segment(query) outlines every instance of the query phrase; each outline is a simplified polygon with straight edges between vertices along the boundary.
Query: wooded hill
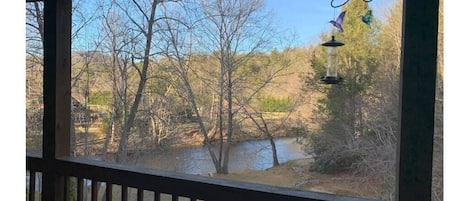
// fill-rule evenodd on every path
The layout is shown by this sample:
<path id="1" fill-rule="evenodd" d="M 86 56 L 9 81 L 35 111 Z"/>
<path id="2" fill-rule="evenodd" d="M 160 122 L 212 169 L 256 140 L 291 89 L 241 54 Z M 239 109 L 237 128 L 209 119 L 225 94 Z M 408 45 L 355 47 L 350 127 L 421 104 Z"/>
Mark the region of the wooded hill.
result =
<path id="1" fill-rule="evenodd" d="M 139 64 L 135 64 L 136 68 L 129 67 L 126 74 L 116 71 L 112 72 L 108 63 L 112 60 L 112 56 L 97 52 L 72 52 L 72 95 L 74 102 L 75 129 L 79 145 L 78 154 L 82 154 L 85 138 L 85 131 L 89 137 L 89 141 L 101 147 L 109 128 L 108 122 L 112 112 L 114 93 L 119 96 L 119 92 L 113 90 L 113 83 L 120 81 L 120 86 L 127 85 L 125 92 L 128 96 L 119 98 L 123 100 L 128 100 L 136 94 Z M 309 66 L 313 47 L 289 49 L 281 52 L 274 50 L 270 52 L 257 54 L 238 70 L 244 76 L 242 81 L 246 85 L 254 85 L 266 72 L 262 70 L 276 65 L 283 65 L 288 66 L 257 94 L 250 102 L 256 111 L 263 112 L 268 119 L 279 120 L 292 110 L 289 118 L 292 120 L 309 118 L 311 108 L 311 97 L 305 96 L 302 89 L 304 76 L 312 72 Z M 147 85 L 144 91 L 144 98 L 140 109 L 139 120 L 139 127 L 149 127 L 150 122 L 144 122 L 149 108 L 154 110 L 155 119 L 164 119 L 156 114 L 164 114 L 167 122 L 183 129 L 172 132 L 190 132 L 197 129 L 197 125 L 189 123 L 194 122 L 193 113 L 184 96 L 177 78 L 168 66 L 169 61 L 165 59 L 157 61 L 152 61 Z M 216 115 L 214 109 L 218 101 L 217 92 L 214 88 L 217 84 L 214 75 L 218 74 L 219 69 L 216 65 L 216 60 L 212 55 L 193 55 L 194 68 L 190 75 L 200 110 L 206 118 L 214 120 Z M 38 113 L 42 103 L 41 95 L 42 91 L 42 67 L 27 59 L 29 67 L 27 71 L 27 106 L 29 114 Z M 240 123 L 250 128 L 244 132 L 257 132 L 245 138 L 263 138 L 247 120 L 240 117 Z M 86 115 L 99 117 L 99 121 L 80 123 Z M 160 135 L 160 139 L 155 139 L 157 143 L 177 133 Z M 32 126 L 34 121 L 39 121 L 40 116 L 34 116 L 28 123 Z M 202 140 L 196 137 L 196 142 L 184 142 L 191 144 L 200 144 Z M 115 78 L 126 76 L 125 82 Z M 35 129 L 30 130 L 40 133 L 38 124 Z M 95 152 L 100 154 L 101 150 L 96 147 Z M 116 76 L 111 73 L 120 74 Z M 85 127 L 89 127 L 86 132 Z"/>

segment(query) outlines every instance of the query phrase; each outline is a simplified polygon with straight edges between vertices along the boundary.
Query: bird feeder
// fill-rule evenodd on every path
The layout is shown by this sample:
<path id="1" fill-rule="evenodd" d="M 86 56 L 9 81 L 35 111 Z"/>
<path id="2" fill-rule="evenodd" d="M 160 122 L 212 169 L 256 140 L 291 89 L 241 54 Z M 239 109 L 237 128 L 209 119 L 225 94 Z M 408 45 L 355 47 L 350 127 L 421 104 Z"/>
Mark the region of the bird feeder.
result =
<path id="1" fill-rule="evenodd" d="M 327 47 L 327 61 L 326 76 L 322 77 L 320 80 L 326 84 L 336 84 L 340 82 L 341 82 L 342 78 L 338 77 L 337 71 L 338 69 L 338 47 L 342 46 L 345 44 L 338 41 L 336 41 L 334 36 L 332 36 L 332 40 L 326 42 L 321 45 Z"/>

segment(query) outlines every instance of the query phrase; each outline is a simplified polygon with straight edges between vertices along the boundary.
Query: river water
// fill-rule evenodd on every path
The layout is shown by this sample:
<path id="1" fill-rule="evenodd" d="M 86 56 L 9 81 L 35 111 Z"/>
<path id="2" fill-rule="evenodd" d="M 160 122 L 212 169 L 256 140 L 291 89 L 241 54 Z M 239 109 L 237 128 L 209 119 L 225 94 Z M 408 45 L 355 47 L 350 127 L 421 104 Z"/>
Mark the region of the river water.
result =
<path id="1" fill-rule="evenodd" d="M 153 153 L 145 153 L 140 155 L 133 161 L 133 165 L 169 171 L 191 174 L 195 174 L 206 175 L 210 173 L 214 173 L 215 169 L 209 154 L 207 148 L 203 147 L 187 147 L 164 151 L 160 151 Z M 254 140 L 237 143 L 231 146 L 229 166 L 229 172 L 234 172 L 247 169 L 258 170 L 263 170 L 272 167 L 272 153 L 270 144 L 268 140 Z M 296 142 L 295 138 L 281 138 L 275 140 L 279 162 L 283 163 L 287 161 L 304 158 L 310 157 L 304 153 L 301 145 Z M 99 156 L 97 157 L 88 157 L 88 159 L 95 160 L 102 160 Z M 29 189 L 29 175 L 26 175 L 27 187 Z M 40 189 L 41 182 L 36 183 L 36 189 Z M 41 181 L 41 177 L 37 174 L 37 181 Z M 91 181 L 87 179 L 87 185 L 91 186 Z"/>
<path id="2" fill-rule="evenodd" d="M 169 171 L 173 171 L 190 174 L 198 174 L 205 175 L 209 173 L 214 173 L 215 169 L 209 154 L 207 148 L 203 147 L 188 147 L 153 153 L 147 153 L 140 156 L 134 161 L 135 165 Z M 234 172 L 247 169 L 262 170 L 272 167 L 272 153 L 270 144 L 268 140 L 254 140 L 237 143 L 231 146 L 229 160 L 229 172 Z M 302 151 L 302 146 L 296 142 L 295 138 L 283 138 L 275 140 L 279 162 L 282 163 L 291 160 L 305 158 L 309 157 Z"/>

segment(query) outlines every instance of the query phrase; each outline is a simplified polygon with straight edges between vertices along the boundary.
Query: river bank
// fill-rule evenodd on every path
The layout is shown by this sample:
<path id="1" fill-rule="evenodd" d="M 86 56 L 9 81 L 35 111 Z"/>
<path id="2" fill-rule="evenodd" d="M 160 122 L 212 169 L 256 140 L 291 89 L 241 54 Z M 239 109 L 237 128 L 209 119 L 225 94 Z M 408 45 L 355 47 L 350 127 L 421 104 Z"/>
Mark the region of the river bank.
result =
<path id="1" fill-rule="evenodd" d="M 205 147 L 185 147 L 174 149 L 144 152 L 135 156 L 129 161 L 129 165 L 139 166 L 175 172 L 199 175 L 209 175 L 215 177 L 254 183 L 285 187 L 357 197 L 378 198 L 379 193 L 383 192 L 379 181 L 365 176 L 358 176 L 354 175 L 350 172 L 344 172 L 337 174 L 323 174 L 316 172 L 309 172 L 312 159 L 302 151 L 302 146 L 296 142 L 296 138 L 280 138 L 275 140 L 277 147 L 280 166 L 272 167 L 272 156 L 269 140 L 249 140 L 233 144 L 230 155 L 230 164 L 229 168 L 230 174 L 225 175 L 221 174 L 214 174 L 215 170 Z"/>
<path id="2" fill-rule="evenodd" d="M 230 173 L 226 175 L 220 174 L 213 174 L 212 177 L 222 178 L 246 182 L 263 184 L 275 186 L 288 187 L 311 191 L 322 192 L 343 195 L 356 197 L 377 198 L 382 189 L 378 181 L 364 176 L 356 176 L 349 172 L 345 172 L 337 174 L 323 174 L 309 171 L 309 166 L 312 160 L 310 157 L 306 159 L 301 159 L 291 160 L 281 164 L 280 166 L 269 168 L 265 170 L 244 170 Z"/>
<path id="3" fill-rule="evenodd" d="M 204 146 L 204 139 L 205 139 L 203 134 L 199 132 L 199 129 L 195 128 L 186 129 L 171 138 L 167 140 L 167 145 L 172 148 L 195 147 L 199 147 Z M 241 130 L 242 129 L 235 129 L 235 132 L 232 137 L 231 141 L 233 144 L 243 142 L 257 140 L 265 140 L 269 137 L 254 128 L 250 128 L 249 126 L 245 126 L 245 128 Z M 286 131 L 281 129 L 276 132 L 273 137 L 276 138 L 280 138 L 295 137 L 295 136 Z M 216 143 L 220 141 L 220 135 L 214 131 L 210 131 L 208 135 L 210 143 Z"/>

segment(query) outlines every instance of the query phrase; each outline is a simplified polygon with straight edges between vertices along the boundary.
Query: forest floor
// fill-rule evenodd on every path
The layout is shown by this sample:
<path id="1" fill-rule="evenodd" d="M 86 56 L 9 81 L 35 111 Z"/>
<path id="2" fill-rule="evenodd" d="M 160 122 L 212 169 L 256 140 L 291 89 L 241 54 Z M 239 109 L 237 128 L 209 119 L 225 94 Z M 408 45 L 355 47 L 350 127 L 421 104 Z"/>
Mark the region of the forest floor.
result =
<path id="1" fill-rule="evenodd" d="M 329 193 L 355 197 L 362 197 L 376 199 L 378 195 L 378 192 L 382 192 L 381 186 L 377 180 L 368 178 L 364 176 L 356 176 L 351 173 L 346 172 L 334 174 L 323 174 L 309 171 L 309 165 L 312 159 L 299 159 L 297 160 L 292 160 L 282 164 L 279 166 L 270 168 L 266 170 L 246 170 L 238 172 L 234 172 L 227 175 L 219 174 L 212 175 L 215 177 L 254 183 L 266 184 L 268 185 L 295 188 L 312 191 Z"/>

